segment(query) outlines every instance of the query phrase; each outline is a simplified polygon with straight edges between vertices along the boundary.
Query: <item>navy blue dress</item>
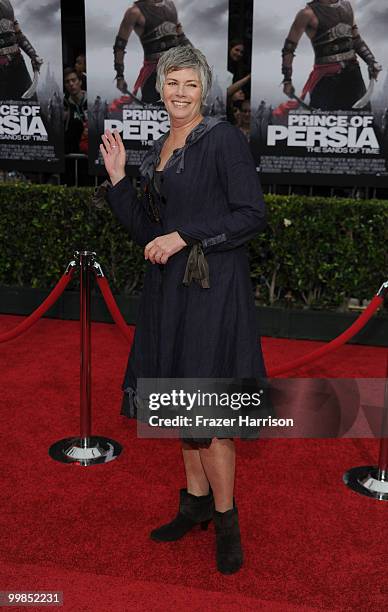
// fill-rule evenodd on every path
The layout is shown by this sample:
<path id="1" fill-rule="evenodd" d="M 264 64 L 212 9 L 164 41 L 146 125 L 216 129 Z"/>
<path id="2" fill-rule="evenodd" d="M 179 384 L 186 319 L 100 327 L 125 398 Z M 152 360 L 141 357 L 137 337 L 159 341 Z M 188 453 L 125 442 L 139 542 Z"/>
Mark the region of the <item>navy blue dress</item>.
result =
<path id="1" fill-rule="evenodd" d="M 205 117 L 188 136 L 184 148 L 176 150 L 165 166 L 159 185 L 160 193 L 155 189 L 154 174 L 160 160 L 160 152 L 167 135 L 162 136 L 147 154 L 140 169 L 142 197 L 138 198 L 129 178 L 125 178 L 108 191 L 107 197 L 112 210 L 128 231 L 131 239 L 143 247 L 157 236 L 177 231 L 191 243 L 169 259 L 166 265 L 147 264 L 134 341 L 129 358 L 123 386 L 125 393 L 121 413 L 129 417 L 136 416 L 136 378 L 257 378 L 266 376 L 256 317 L 246 244 L 266 227 L 264 202 L 260 184 L 249 147 L 243 134 L 228 122 L 214 117 Z M 182 284 L 192 243 L 200 245 L 208 266 L 209 288 L 193 280 L 188 286 Z"/>

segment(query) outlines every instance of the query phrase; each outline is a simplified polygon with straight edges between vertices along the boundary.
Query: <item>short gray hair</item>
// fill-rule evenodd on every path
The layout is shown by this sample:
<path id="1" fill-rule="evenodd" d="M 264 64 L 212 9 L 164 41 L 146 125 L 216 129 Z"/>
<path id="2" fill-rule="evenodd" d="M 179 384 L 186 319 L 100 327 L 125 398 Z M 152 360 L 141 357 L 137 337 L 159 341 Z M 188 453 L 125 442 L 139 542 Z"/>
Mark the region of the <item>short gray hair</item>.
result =
<path id="1" fill-rule="evenodd" d="M 211 88 L 212 82 L 212 73 L 205 56 L 200 50 L 188 45 L 182 45 L 173 47 L 162 54 L 157 65 L 156 90 L 162 95 L 165 79 L 170 72 L 186 68 L 191 68 L 196 70 L 200 79 L 202 92 L 201 99 L 203 105 Z"/>

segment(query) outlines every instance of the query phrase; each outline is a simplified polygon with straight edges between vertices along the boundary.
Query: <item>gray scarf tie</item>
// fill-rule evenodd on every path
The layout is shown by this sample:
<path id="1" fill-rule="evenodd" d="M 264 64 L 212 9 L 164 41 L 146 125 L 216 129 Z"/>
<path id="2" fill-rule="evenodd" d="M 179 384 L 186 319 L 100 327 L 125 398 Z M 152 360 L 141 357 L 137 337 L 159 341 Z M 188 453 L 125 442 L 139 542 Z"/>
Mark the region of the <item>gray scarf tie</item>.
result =
<path id="1" fill-rule="evenodd" d="M 183 285 L 188 286 L 194 280 L 200 284 L 202 288 L 210 288 L 209 268 L 200 243 L 192 245 L 188 258 L 183 281 Z"/>

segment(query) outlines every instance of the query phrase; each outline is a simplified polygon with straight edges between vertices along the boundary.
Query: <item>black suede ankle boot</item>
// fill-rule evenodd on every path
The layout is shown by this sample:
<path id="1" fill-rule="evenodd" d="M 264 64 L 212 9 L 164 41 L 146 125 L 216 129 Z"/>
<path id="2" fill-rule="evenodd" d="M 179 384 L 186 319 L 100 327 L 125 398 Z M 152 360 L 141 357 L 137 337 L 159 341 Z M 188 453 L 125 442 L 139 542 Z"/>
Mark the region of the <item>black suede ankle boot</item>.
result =
<path id="1" fill-rule="evenodd" d="M 231 574 L 237 572 L 241 567 L 243 563 L 243 555 L 242 550 L 237 507 L 224 512 L 214 511 L 214 520 L 216 535 L 216 551 L 217 567 L 220 572 L 224 574 Z"/>
<path id="2" fill-rule="evenodd" d="M 212 491 L 207 495 L 201 496 L 196 496 L 187 492 L 187 489 L 180 489 L 180 502 L 178 514 L 171 522 L 153 530 L 149 536 L 156 541 L 175 541 L 181 538 L 196 525 L 200 524 L 202 530 L 206 530 L 213 516 L 214 508 L 214 503 Z"/>

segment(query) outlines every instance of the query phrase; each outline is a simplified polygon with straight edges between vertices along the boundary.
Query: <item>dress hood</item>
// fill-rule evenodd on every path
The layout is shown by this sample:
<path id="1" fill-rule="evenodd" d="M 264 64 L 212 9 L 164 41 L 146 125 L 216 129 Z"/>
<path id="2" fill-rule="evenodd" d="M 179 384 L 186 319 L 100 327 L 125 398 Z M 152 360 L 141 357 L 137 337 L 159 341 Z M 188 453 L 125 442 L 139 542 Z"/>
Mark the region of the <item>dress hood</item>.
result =
<path id="1" fill-rule="evenodd" d="M 227 121 L 221 117 L 217 116 L 205 116 L 201 122 L 190 132 L 186 139 L 185 144 L 182 148 L 176 149 L 166 164 L 165 168 L 175 165 L 177 165 L 176 173 L 180 173 L 184 171 L 184 159 L 186 150 L 193 144 L 199 140 L 220 123 L 226 123 Z M 169 131 L 156 141 L 151 149 L 146 155 L 142 163 L 139 168 L 139 171 L 142 176 L 146 176 L 152 181 L 154 172 L 160 161 L 160 155 L 163 145 L 169 134 Z"/>

